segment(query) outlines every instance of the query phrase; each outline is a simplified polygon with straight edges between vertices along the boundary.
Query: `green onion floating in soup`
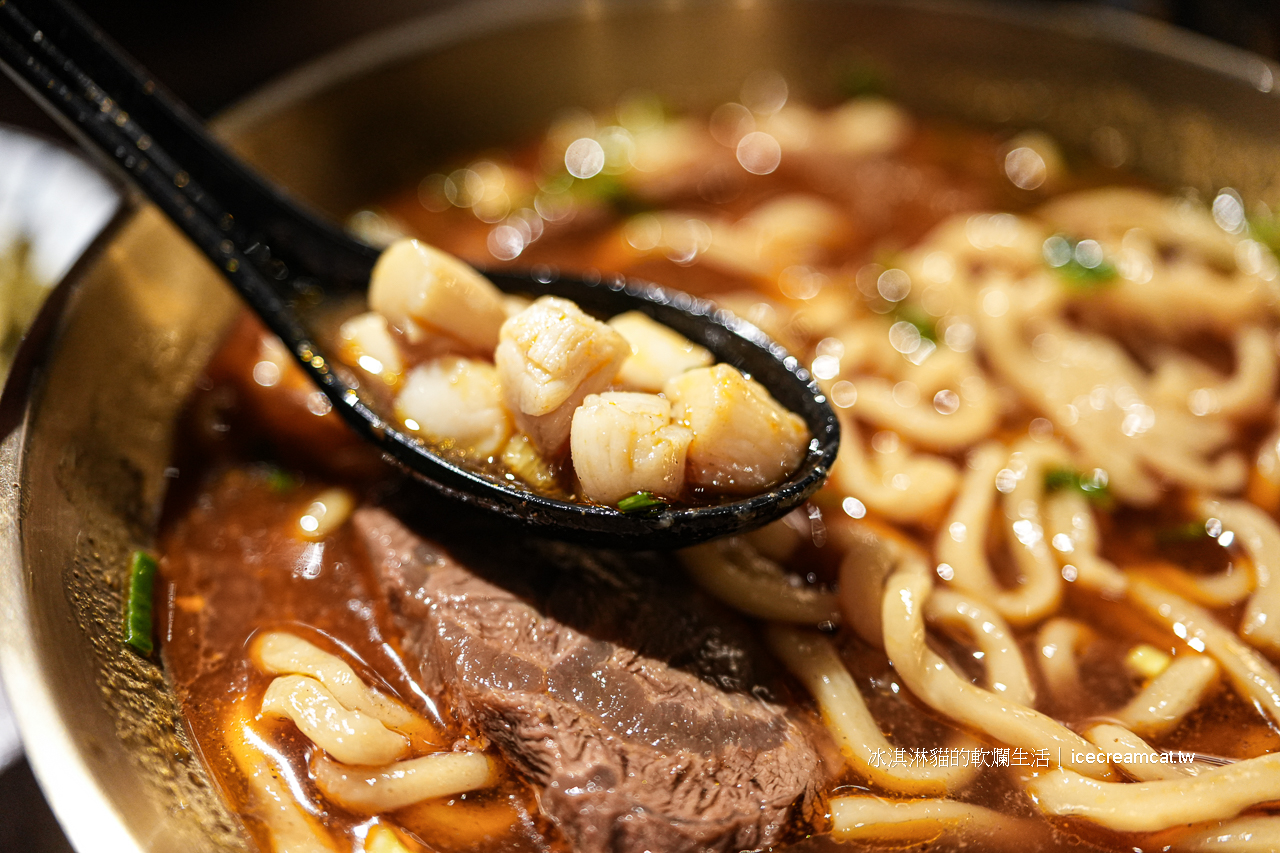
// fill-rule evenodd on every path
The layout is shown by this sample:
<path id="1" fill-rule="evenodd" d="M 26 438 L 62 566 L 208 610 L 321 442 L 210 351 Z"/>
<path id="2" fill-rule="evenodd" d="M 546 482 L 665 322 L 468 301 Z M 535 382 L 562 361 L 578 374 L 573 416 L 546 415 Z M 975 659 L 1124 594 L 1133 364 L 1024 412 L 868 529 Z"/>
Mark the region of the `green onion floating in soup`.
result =
<path id="1" fill-rule="evenodd" d="M 132 554 L 125 606 L 125 642 L 141 655 L 150 655 L 153 650 L 153 600 L 157 563 L 155 557 L 144 551 L 137 551 Z"/>

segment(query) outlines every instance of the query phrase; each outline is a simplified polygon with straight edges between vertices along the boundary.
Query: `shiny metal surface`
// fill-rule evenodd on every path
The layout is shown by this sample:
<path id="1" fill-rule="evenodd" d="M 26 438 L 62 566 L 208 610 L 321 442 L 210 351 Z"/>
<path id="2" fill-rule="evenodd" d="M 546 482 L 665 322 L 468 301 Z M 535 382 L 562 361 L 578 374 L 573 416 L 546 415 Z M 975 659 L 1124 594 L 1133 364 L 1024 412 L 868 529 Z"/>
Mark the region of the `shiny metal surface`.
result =
<path id="1" fill-rule="evenodd" d="M 1003 6 L 741 1 L 703 3 L 493 2 L 457 9 L 358 44 L 275 85 L 228 116 L 219 127 L 248 158 L 330 215 L 338 216 L 396 186 L 418 179 L 424 166 L 478 146 L 519 140 L 563 106 L 601 107 L 631 88 L 650 88 L 680 107 L 705 107 L 733 98 L 746 74 L 764 67 L 782 71 L 797 96 L 820 102 L 836 98 L 835 68 L 851 60 L 874 67 L 891 82 L 891 94 L 920 109 L 1010 128 L 1041 127 L 1076 148 L 1092 148 L 1166 184 L 1208 194 L 1232 185 L 1249 201 L 1280 202 L 1280 101 L 1273 90 L 1277 69 L 1253 57 L 1122 14 L 1069 8 L 1037 16 Z M 221 850 L 244 844 L 237 822 L 223 809 L 189 743 L 161 670 L 125 652 L 119 640 L 120 592 L 127 555 L 154 535 L 174 414 L 236 305 L 212 271 L 151 211 L 142 210 L 62 286 L 43 313 L 0 405 L 0 661 L 35 768 L 72 841 L 82 850 Z M 84 368 L 95 358 L 113 359 L 122 383 L 99 388 Z"/>

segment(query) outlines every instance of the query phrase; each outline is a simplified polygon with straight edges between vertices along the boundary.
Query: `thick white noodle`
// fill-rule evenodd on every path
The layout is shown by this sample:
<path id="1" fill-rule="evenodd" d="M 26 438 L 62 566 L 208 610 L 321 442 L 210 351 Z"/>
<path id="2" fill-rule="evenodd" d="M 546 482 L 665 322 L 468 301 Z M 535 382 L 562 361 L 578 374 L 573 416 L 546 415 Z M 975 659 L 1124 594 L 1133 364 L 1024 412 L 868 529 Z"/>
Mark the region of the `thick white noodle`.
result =
<path id="1" fill-rule="evenodd" d="M 1055 442 L 1040 442 L 1025 440 L 1015 445 L 1006 469 L 1013 475 L 1014 487 L 1002 496 L 1005 520 L 1009 525 L 1006 535 L 1007 546 L 1019 571 L 1018 586 L 998 597 L 995 603 L 1011 622 L 1024 625 L 1039 621 L 1054 612 L 1060 604 L 1062 593 L 1062 577 L 1057 560 L 1052 554 L 1045 536 L 1041 509 L 1045 496 L 1045 478 L 1051 470 L 1070 465 L 1070 458 L 1063 447 Z"/>
<path id="2" fill-rule="evenodd" d="M 350 517 L 356 506 L 356 496 L 344 488 L 328 488 L 316 495 L 299 518 L 296 533 L 309 541 L 320 542 L 341 528 Z"/>
<path id="3" fill-rule="evenodd" d="M 925 617 L 930 624 L 936 624 L 960 642 L 976 645 L 984 662 L 985 682 L 990 689 L 1022 704 L 1034 705 L 1035 693 L 1024 657 L 1008 624 L 993 607 L 976 598 L 945 588 L 933 590 L 926 606 Z M 885 581 L 898 565 L 903 549 L 861 524 L 844 532 L 845 555 L 840 570 L 840 603 L 847 622 L 869 645 L 883 649 L 882 601 Z"/>
<path id="4" fill-rule="evenodd" d="M 959 675 L 927 645 L 923 610 L 931 591 L 932 582 L 923 561 L 907 554 L 886 585 L 883 603 L 883 618 L 886 654 L 905 684 L 917 698 L 939 713 L 1001 742 L 1028 750 L 1032 755 L 1054 763 L 1061 761 L 1072 767 L 1100 778 L 1112 778 L 1114 774 L 1107 764 L 1087 763 L 1088 756 L 1097 756 L 1097 750 L 1078 735 L 1041 713 L 975 685 Z"/>
<path id="5" fill-rule="evenodd" d="M 1095 632 L 1088 626 L 1078 621 L 1063 617 L 1056 617 L 1044 623 L 1037 634 L 1036 643 L 1040 668 L 1051 694 L 1060 705 L 1071 707 L 1077 704 L 1083 692 L 1078 661 L 1078 657 L 1096 638 Z"/>
<path id="6" fill-rule="evenodd" d="M 959 792 L 970 784 L 978 771 L 981 762 L 959 765 L 945 765 L 925 761 L 895 760 L 895 753 L 902 754 L 883 735 L 880 726 L 872 716 L 854 682 L 829 640 L 818 634 L 775 624 L 768 631 L 769 646 L 816 700 L 825 723 L 849 764 L 861 776 L 880 788 L 893 793 L 939 795 Z M 977 742 L 960 735 L 946 747 L 971 751 L 978 747 Z"/>
<path id="7" fill-rule="evenodd" d="M 1273 430 L 1262 442 L 1254 459 L 1254 471 L 1259 477 L 1258 484 L 1264 487 L 1261 502 L 1270 507 L 1276 506 L 1280 491 L 1280 430 Z M 1280 419 L 1280 410 L 1272 410 L 1272 423 Z"/>
<path id="8" fill-rule="evenodd" d="M 1049 201 L 1037 211 L 1037 215 L 1055 229 L 1061 229 L 1070 234 L 1095 236 L 1099 239 L 1117 241 L 1133 229 L 1138 229 L 1158 243 L 1182 247 L 1219 264 L 1234 265 L 1234 248 L 1237 238 L 1220 228 L 1205 208 L 1177 198 L 1134 187 L 1110 186 L 1066 194 Z"/>
<path id="9" fill-rule="evenodd" d="M 1150 781 L 1178 779 L 1194 775 L 1192 763 L 1172 763 L 1167 759 L 1161 762 L 1161 754 L 1135 734 L 1122 726 L 1111 724 L 1098 724 L 1084 731 L 1084 737 L 1112 757 L 1113 764 L 1138 781 Z"/>
<path id="10" fill-rule="evenodd" d="M 790 517 L 784 517 L 743 535 L 745 540 L 763 557 L 781 563 L 789 559 L 805 539 L 797 526 L 792 523 L 792 517 L 798 516 L 803 518 L 802 524 L 808 524 L 808 518 L 804 509 L 794 511 Z"/>
<path id="11" fill-rule="evenodd" d="M 841 841 L 867 841 L 879 843 L 915 844 L 935 841 L 940 837 L 971 839 L 981 844 L 983 849 L 1003 849 L 1026 850 L 1038 840 L 1048 840 L 1046 828 L 1023 818 L 1014 817 L 969 803 L 937 799 L 891 800 L 869 795 L 855 795 L 832 798 L 829 803 L 833 834 Z"/>
<path id="12" fill-rule="evenodd" d="M 490 786 L 498 777 L 491 759 L 479 752 L 450 752 L 423 756 L 382 767 L 346 767 L 322 756 L 313 763 L 313 773 L 317 786 L 327 798 L 347 809 L 362 814 L 376 814 L 394 811 L 424 800 L 454 795 Z"/>
<path id="13" fill-rule="evenodd" d="M 1196 575 L 1182 570 L 1178 570 L 1182 580 L 1187 586 L 1187 592 L 1195 602 L 1210 608 L 1219 609 L 1232 606 L 1249 597 L 1256 589 L 1255 577 L 1247 565 L 1231 565 L 1227 570 L 1213 575 Z"/>
<path id="14" fill-rule="evenodd" d="M 401 704 L 367 685 L 344 660 L 291 633 L 276 631 L 262 635 L 254 644 L 253 653 L 256 663 L 265 672 L 282 675 L 307 675 L 323 684 L 344 707 L 374 717 L 392 728 L 406 727 L 415 721 L 415 715 Z"/>
<path id="15" fill-rule="evenodd" d="M 1078 449 L 1083 465 L 1107 470 L 1113 492 L 1124 501 L 1145 506 L 1159 499 L 1162 489 L 1155 473 L 1188 487 L 1230 492 L 1243 486 L 1247 472 L 1239 453 L 1223 452 L 1232 439 L 1230 425 L 1220 417 L 1197 417 L 1185 403 L 1175 405 L 1163 400 L 1154 391 L 1150 377 L 1115 340 L 1099 333 L 1081 330 L 1054 316 L 1062 300 L 1060 284 L 1043 272 L 1043 282 L 1012 285 L 995 278 L 989 287 L 1009 309 L 1006 316 L 979 315 L 980 341 L 993 367 L 1032 405 L 1055 423 Z M 1037 352 L 1032 340 L 1051 340 Z"/>
<path id="16" fill-rule="evenodd" d="M 1198 511 L 1206 518 L 1217 517 L 1225 530 L 1231 530 L 1252 561 L 1256 587 L 1247 604 L 1239 631 L 1247 642 L 1273 656 L 1280 655 L 1280 528 L 1269 515 L 1257 507 L 1244 501 L 1207 499 L 1199 502 Z"/>
<path id="17" fill-rule="evenodd" d="M 762 555 L 743 537 L 728 537 L 720 540 L 691 547 L 678 552 L 681 562 L 694 580 L 708 592 L 739 610 L 758 618 L 812 625 L 839 623 L 840 617 L 836 594 L 804 584 L 800 578 L 790 576 L 775 562 Z"/>
<path id="18" fill-rule="evenodd" d="M 1236 332 L 1234 344 L 1237 369 L 1230 377 L 1223 378 L 1202 362 L 1179 353 L 1165 355 L 1158 363 L 1152 384 L 1160 396 L 1172 403 L 1186 404 L 1196 411 L 1233 418 L 1249 417 L 1263 412 L 1274 402 L 1272 395 L 1277 376 L 1276 354 L 1271 333 L 1261 327 L 1253 326 Z"/>
<path id="19" fill-rule="evenodd" d="M 938 535 L 935 550 L 940 561 L 951 567 L 954 586 L 990 601 L 1004 618 L 1018 627 L 1044 619 L 1058 607 L 1061 598 L 1062 580 L 1057 561 L 1050 552 L 1040 516 L 1046 471 L 1070 462 L 1060 445 L 1023 442 L 1010 456 L 999 444 L 986 444 L 973 451 L 960 493 Z M 1004 496 L 1007 545 L 1020 572 L 1019 584 L 1009 590 L 998 585 L 986 554 L 987 531 L 992 522 L 998 479 L 1008 491 Z"/>
<path id="20" fill-rule="evenodd" d="M 842 431 L 839 453 L 831 474 L 832 481 L 840 492 L 856 498 L 881 515 L 898 522 L 911 522 L 928 518 L 941 510 L 954 492 L 959 479 L 953 464 L 941 457 L 910 451 L 902 443 L 892 452 L 865 451 L 859 430 L 853 418 L 845 414 L 840 419 Z"/>
<path id="21" fill-rule="evenodd" d="M 1029 780 L 1027 789 L 1035 803 L 1047 814 L 1061 817 L 1078 816 L 1119 832 L 1153 832 L 1203 821 L 1221 820 L 1235 816 L 1245 809 L 1280 797 L 1280 752 L 1244 760 L 1231 765 L 1206 769 L 1195 776 L 1172 780 L 1131 783 L 1103 782 L 1061 767 Z"/>
<path id="22" fill-rule="evenodd" d="M 1008 450 L 997 442 L 988 442 L 970 452 L 966 471 L 958 494 L 940 530 L 935 545 L 937 559 L 951 568 L 953 585 L 957 588 L 988 599 L 993 598 L 999 590 L 988 562 L 986 552 L 988 533 L 995 504 L 995 477 L 1008 460 Z"/>
<path id="23" fill-rule="evenodd" d="M 876 648 L 883 648 L 883 635 L 881 617 L 881 602 L 885 581 L 896 567 L 895 553 L 880 536 L 860 525 L 850 530 L 844 537 L 844 553 L 839 572 L 839 602 L 846 624 L 852 628 L 865 643 Z"/>
<path id="24" fill-rule="evenodd" d="M 1158 562 L 1143 568 L 1148 576 L 1186 596 L 1192 602 L 1211 609 L 1223 609 L 1244 601 L 1256 590 L 1255 577 L 1250 561 L 1233 561 L 1221 572 L 1206 575 L 1192 572 L 1170 563 Z"/>
<path id="25" fill-rule="evenodd" d="M 1278 371 L 1270 332 L 1258 322 L 1272 314 L 1277 291 L 1274 259 L 1245 236 L 1223 232 L 1204 208 L 1141 190 L 1109 188 L 1059 196 L 1030 217 L 985 214 L 957 216 L 941 224 L 909 254 L 906 266 L 915 281 L 930 282 L 923 298 L 967 329 L 977 324 L 976 348 L 1001 377 L 1069 439 L 1086 467 L 1107 469 L 1116 495 L 1130 503 L 1147 504 L 1160 499 L 1162 477 L 1192 488 L 1228 493 L 1243 485 L 1246 470 L 1239 454 L 1224 451 L 1233 439 L 1230 421 L 1254 415 L 1269 404 Z M 1157 366 L 1152 374 L 1109 335 L 1089 330 L 1096 326 L 1118 328 L 1137 322 L 1166 339 L 1208 330 L 1232 340 L 1237 357 L 1234 374 L 1224 377 L 1204 362 L 1154 343 L 1141 356 Z M 1070 237 L 1095 239 L 1120 273 L 1101 288 L 1075 290 L 1046 265 L 1040 250 L 1047 237 L 1065 231 Z M 943 274 L 930 273 L 928 260 L 942 258 Z M 1086 322 L 1067 322 L 1066 308 L 1082 313 Z"/>
<path id="26" fill-rule="evenodd" d="M 1130 585 L 1129 599 L 1157 622 L 1167 626 L 1173 634 L 1197 651 L 1206 652 L 1216 660 L 1237 692 L 1247 701 L 1252 703 L 1274 722 L 1280 722 L 1280 675 L 1271 663 L 1243 642 L 1237 635 L 1221 625 L 1209 612 L 1145 578 L 1135 578 Z"/>
<path id="27" fill-rule="evenodd" d="M 1206 655 L 1179 653 L 1164 671 L 1153 679 L 1132 700 L 1112 715 L 1130 730 L 1143 737 L 1159 737 L 1175 729 L 1186 716 L 1199 707 L 1218 686 L 1220 669 L 1214 659 Z"/>
<path id="28" fill-rule="evenodd" d="M 386 728 L 377 718 L 343 707 L 319 681 L 306 676 L 289 675 L 276 677 L 268 687 L 262 702 L 262 713 L 292 720 L 301 732 L 325 751 L 344 763 L 366 765 L 383 764 L 401 757 L 409 748 L 407 739 Z"/>
<path id="29" fill-rule="evenodd" d="M 899 355 L 889 378 L 856 374 L 850 377 L 857 390 L 857 397 L 853 412 L 861 419 L 884 429 L 891 429 L 916 445 L 936 450 L 949 451 L 966 448 L 981 440 L 993 430 L 999 420 L 998 395 L 989 392 L 971 393 L 975 382 L 985 384 L 972 355 L 938 347 L 917 366 Z M 953 410 L 935 405 L 935 397 L 944 392 L 953 393 L 956 406 Z M 905 405 L 895 390 L 900 382 L 909 384 L 908 392 L 918 399 L 911 405 Z"/>
<path id="30" fill-rule="evenodd" d="M 933 591 L 925 604 L 925 618 L 929 624 L 938 626 L 961 642 L 970 642 L 977 646 L 982 655 L 986 673 L 985 681 L 989 690 L 1022 705 L 1033 706 L 1035 702 L 1035 693 L 1022 652 L 1008 625 L 995 609 L 979 600 L 942 587 Z"/>
<path id="31" fill-rule="evenodd" d="M 971 276 L 967 272 L 971 267 L 1000 268 L 1020 275 L 1043 267 L 1042 244 L 1047 235 L 1042 226 L 1026 218 L 1009 214 L 960 214 L 940 223 L 913 253 L 916 259 L 922 259 L 932 252 L 942 252 L 953 259 L 955 270 L 952 277 L 954 283 L 973 284 L 972 277 L 981 282 L 982 274 Z M 918 261 L 914 266 L 920 271 Z"/>
<path id="32" fill-rule="evenodd" d="M 1203 828 L 1195 829 L 1179 837 L 1171 849 L 1190 853 L 1274 853 L 1280 849 L 1280 816 L 1247 816 L 1229 820 Z"/>
<path id="33" fill-rule="evenodd" d="M 250 794 L 248 806 L 249 813 L 260 819 L 267 828 L 274 853 L 337 853 L 333 842 L 318 822 L 301 807 L 300 802 L 284 779 L 284 773 L 268 755 L 276 752 L 254 729 L 246 714 L 241 709 L 233 715 L 226 728 L 226 741 L 232 757 L 247 783 Z"/>
<path id="34" fill-rule="evenodd" d="M 1276 296 L 1274 262 L 1268 280 L 1257 274 L 1241 270 L 1238 253 L 1247 239 L 1247 229 L 1238 235 L 1221 229 L 1204 206 L 1134 188 L 1107 187 L 1058 197 L 1037 212 L 1053 229 L 1098 239 L 1117 260 L 1122 275 L 1101 293 L 1088 294 L 1089 304 L 1118 320 L 1138 318 L 1164 335 L 1209 329 L 1228 337 L 1266 315 Z M 1167 261 L 1162 248 L 1177 248 Z M 1135 275 L 1125 267 L 1140 269 L 1144 274 Z"/>
<path id="35" fill-rule="evenodd" d="M 1155 263 L 1150 280 L 1141 283 L 1123 279 L 1101 296 L 1099 308 L 1116 317 L 1140 317 L 1162 335 L 1175 335 L 1180 332 L 1208 330 L 1230 337 L 1240 328 L 1255 322 L 1266 311 L 1265 304 L 1270 288 L 1257 277 L 1239 274 L 1224 275 L 1197 261 L 1184 260 L 1170 264 Z"/>
<path id="36" fill-rule="evenodd" d="M 1087 497 L 1076 489 L 1062 489 L 1046 497 L 1044 504 L 1045 535 L 1063 568 L 1064 576 L 1070 576 L 1070 567 L 1075 569 L 1075 583 L 1112 600 L 1122 598 L 1128 583 L 1126 575 L 1109 561 L 1099 556 L 1099 536 L 1096 522 Z"/>
<path id="37" fill-rule="evenodd" d="M 875 315 L 850 320 L 841 324 L 834 335 L 841 343 L 842 351 L 840 363 L 843 374 L 856 376 L 869 374 L 886 375 L 895 375 L 904 361 L 902 354 L 895 350 L 887 333 L 886 318 Z"/>
<path id="38" fill-rule="evenodd" d="M 1115 188 L 1060 197 L 1030 218 L 987 214 L 954 218 L 938 227 L 903 263 L 915 282 L 925 283 L 948 320 L 977 325 L 977 348 L 996 374 L 1067 437 L 1071 451 L 1054 440 L 1021 443 L 1014 454 L 994 442 L 975 449 L 935 544 L 940 575 L 976 609 L 987 606 L 1016 626 L 1034 625 L 1059 611 L 1063 578 L 1107 599 L 1128 599 L 1202 655 L 1182 653 L 1115 715 L 1124 727 L 1105 722 L 1090 729 L 1087 737 L 1117 756 L 1117 767 L 1143 783 L 1120 785 L 1086 779 L 1109 772 L 1072 732 L 1029 708 L 994 707 L 995 694 L 970 684 L 927 647 L 925 620 L 979 646 L 992 680 L 1001 665 L 1023 659 L 993 618 L 991 635 L 973 632 L 981 617 L 959 619 L 956 592 L 932 592 L 926 567 L 854 547 L 842 565 L 841 602 L 848 623 L 873 645 L 879 632 L 891 661 L 909 690 L 926 705 L 996 740 L 1036 750 L 1029 742 L 1062 744 L 1062 768 L 1031 781 L 1033 795 L 1065 784 L 1106 789 L 1099 810 L 1114 796 L 1142 799 L 1142 789 L 1216 779 L 1217 800 L 1196 794 L 1154 795 L 1121 818 L 1171 825 L 1233 816 L 1233 802 L 1268 796 L 1232 781 L 1270 766 L 1215 768 L 1171 764 L 1141 738 L 1165 736 L 1212 694 L 1222 673 L 1246 699 L 1280 723 L 1280 673 L 1208 612 L 1142 574 L 1129 575 L 1101 556 L 1099 529 L 1086 496 L 1070 489 L 1044 494 L 1044 473 L 1052 467 L 1105 469 L 1115 496 L 1132 505 L 1158 502 L 1168 482 L 1218 495 L 1243 487 L 1247 468 L 1231 446 L 1235 421 L 1253 417 L 1270 406 L 1278 375 L 1274 340 L 1259 318 L 1270 316 L 1277 286 L 1251 273 L 1235 272 L 1245 238 L 1224 232 L 1203 209 L 1143 191 Z M 930 392 L 952 383 L 973 356 L 958 357 L 944 346 L 912 366 L 883 347 L 883 329 L 843 336 L 845 373 L 858 388 L 853 414 L 922 448 L 961 449 L 981 439 L 977 409 L 960 418 L 929 411 Z M 1178 569 L 1178 587 L 1206 607 L 1227 607 L 1252 594 L 1241 630 L 1250 644 L 1280 655 L 1280 585 L 1270 587 L 1272 562 L 1280 559 L 1280 526 L 1249 503 L 1205 500 L 1202 513 L 1222 519 L 1257 565 L 1256 576 L 1238 566 L 1218 576 L 1202 577 Z M 844 804 L 855 830 L 844 837 L 919 843 L 936 837 L 969 806 L 922 801 L 896 803 L 862 796 L 831 801 L 839 834 Z M 1080 296 L 1045 267 L 1040 251 L 1044 238 L 1058 232 L 1097 239 L 1122 273 L 1105 287 Z M 1157 345 L 1137 359 L 1108 334 L 1092 331 L 1095 319 L 1112 328 L 1138 321 L 1171 338 L 1209 330 L 1232 340 L 1236 369 L 1226 376 L 1199 359 Z M 1058 617 L 1042 626 L 1037 644 L 1046 684 L 1056 699 L 1067 704 L 1081 692 L 1078 655 L 1093 633 L 1086 624 Z M 911 512 L 882 499 L 888 481 L 860 444 L 842 460 L 841 489 L 892 521 L 928 519 L 933 492 Z M 1249 842 L 1250 827 L 1280 842 L 1280 819 L 1246 819 L 1224 823 L 1219 844 L 1206 829 L 1195 849 L 1280 849 Z M 997 580 L 986 549 L 993 540 L 1010 549 L 1020 580 L 1010 589 Z M 893 383 L 912 382 L 921 402 L 904 407 Z M 865 602 L 888 573 L 879 619 Z M 1177 804 L 1188 798 L 1213 815 L 1189 818 Z M 941 278 L 925 272 L 926 258 L 944 259 Z M 1067 321 L 1067 309 L 1081 312 L 1086 322 Z"/>

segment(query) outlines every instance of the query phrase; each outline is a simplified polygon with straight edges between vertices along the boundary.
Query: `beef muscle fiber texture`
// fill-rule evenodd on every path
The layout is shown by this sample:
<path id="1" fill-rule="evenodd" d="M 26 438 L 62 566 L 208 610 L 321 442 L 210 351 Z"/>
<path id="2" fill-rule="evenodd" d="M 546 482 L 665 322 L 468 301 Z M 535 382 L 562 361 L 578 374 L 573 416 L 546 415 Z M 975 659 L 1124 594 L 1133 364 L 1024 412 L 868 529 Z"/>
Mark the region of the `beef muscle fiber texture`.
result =
<path id="1" fill-rule="evenodd" d="M 541 807 L 581 853 L 663 853 L 746 850 L 776 843 L 791 811 L 809 799 L 817 782 L 818 758 L 806 735 L 776 702 L 758 672 L 761 655 L 736 619 L 699 595 L 659 559 L 637 567 L 637 560 L 564 546 L 526 545 L 504 551 L 498 544 L 455 558 L 407 529 L 382 509 L 363 509 L 354 518 L 404 634 L 406 647 L 428 692 L 444 698 L 454 714 L 494 742 L 505 757 L 539 783 Z"/>

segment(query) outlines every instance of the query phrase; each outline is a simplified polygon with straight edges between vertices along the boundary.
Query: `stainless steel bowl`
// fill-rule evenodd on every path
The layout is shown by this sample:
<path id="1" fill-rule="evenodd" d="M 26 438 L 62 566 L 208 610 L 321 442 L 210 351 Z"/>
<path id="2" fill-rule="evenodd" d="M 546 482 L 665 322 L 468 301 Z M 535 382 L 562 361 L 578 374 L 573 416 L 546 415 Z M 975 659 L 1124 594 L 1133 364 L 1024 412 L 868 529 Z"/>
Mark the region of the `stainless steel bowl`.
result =
<path id="1" fill-rule="evenodd" d="M 705 108 L 734 97 L 747 74 L 766 67 L 784 73 L 798 98 L 833 101 L 838 67 L 852 61 L 878 69 L 898 99 L 920 110 L 1008 128 L 1037 127 L 1165 183 L 1207 196 L 1230 185 L 1249 202 L 1280 203 L 1280 97 L 1273 90 L 1278 69 L 1257 58 L 1126 14 L 1073 7 L 1036 12 L 990 5 L 747 0 L 655 3 L 547 0 L 466 5 L 358 43 L 275 84 L 220 119 L 219 128 L 248 158 L 334 217 L 420 177 L 423 166 L 462 151 L 521 139 L 562 107 L 603 107 L 630 89 L 652 90 L 680 107 Z M 175 414 L 237 305 L 215 273 L 150 209 L 135 210 L 59 288 L 26 341 L 0 406 L 0 664 L 35 769 L 72 842 L 81 850 L 239 850 L 246 840 L 204 771 L 161 670 L 124 651 L 120 638 L 121 592 L 129 551 L 151 541 L 162 496 Z"/>

